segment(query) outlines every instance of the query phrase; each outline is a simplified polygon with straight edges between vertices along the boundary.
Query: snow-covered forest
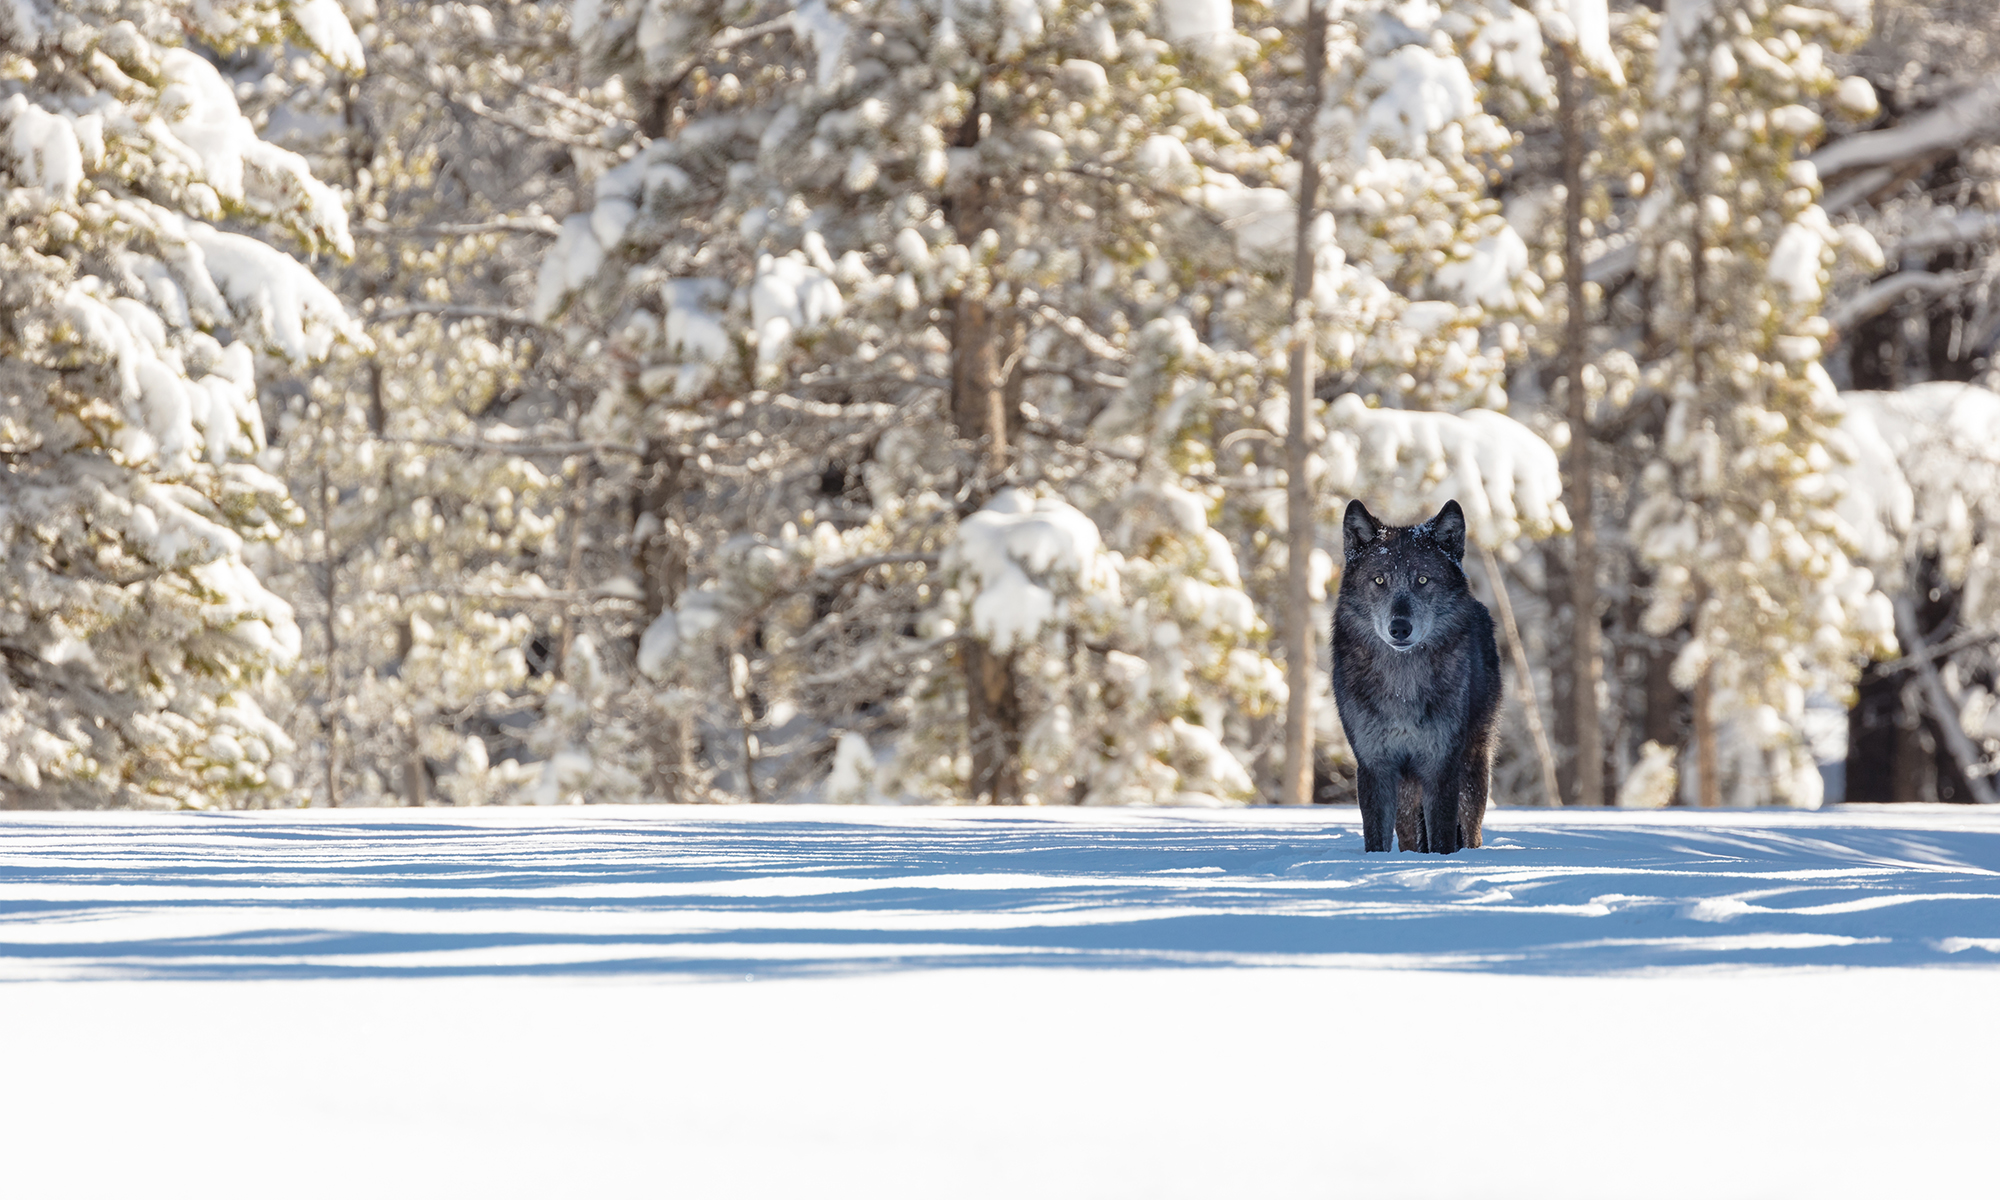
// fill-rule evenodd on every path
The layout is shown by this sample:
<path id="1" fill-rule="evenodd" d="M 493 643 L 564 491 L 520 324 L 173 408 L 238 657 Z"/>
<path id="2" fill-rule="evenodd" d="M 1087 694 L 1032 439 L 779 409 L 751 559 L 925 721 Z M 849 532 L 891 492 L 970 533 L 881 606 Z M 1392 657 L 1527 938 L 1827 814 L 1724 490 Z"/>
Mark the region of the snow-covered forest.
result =
<path id="1" fill-rule="evenodd" d="M 1473 590 L 1495 610 L 1508 686 L 1493 795 L 1500 804 L 1744 805 L 1997 798 L 2000 728 L 2000 5 L 1972 0 L 726 0 L 409 4 L 391 0 L 11 0 L 0 7 L 0 806 L 72 807 L 783 801 L 1131 804 L 1352 801 L 1353 770 L 1328 689 L 1327 635 L 1345 503 L 1404 524 L 1456 498 L 1469 516 Z"/>

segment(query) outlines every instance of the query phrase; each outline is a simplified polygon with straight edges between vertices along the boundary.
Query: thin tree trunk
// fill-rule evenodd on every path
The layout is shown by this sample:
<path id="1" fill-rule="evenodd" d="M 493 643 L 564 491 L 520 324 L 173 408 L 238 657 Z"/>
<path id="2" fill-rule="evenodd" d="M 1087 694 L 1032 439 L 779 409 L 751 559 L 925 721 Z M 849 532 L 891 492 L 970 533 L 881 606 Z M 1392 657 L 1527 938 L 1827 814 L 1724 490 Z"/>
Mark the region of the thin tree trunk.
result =
<path id="1" fill-rule="evenodd" d="M 1690 282 L 1691 299 L 1686 334 L 1689 347 L 1689 375 L 1697 395 L 1706 387 L 1705 350 L 1702 328 L 1706 298 L 1706 238 L 1703 226 L 1705 185 L 1702 163 L 1708 150 L 1706 119 L 1708 104 L 1708 74 L 1700 73 L 1701 84 L 1694 133 L 1686 159 L 1686 191 L 1692 207 Z M 1720 765 L 1718 761 L 1713 709 L 1713 663 L 1704 666 L 1692 695 L 1693 736 L 1696 759 L 1698 804 L 1705 809 L 1720 805 Z M 1699 637 L 1703 634 L 1703 612 L 1710 589 L 1698 575 L 1695 604 L 1690 636 Z"/>
<path id="2" fill-rule="evenodd" d="M 745 790 L 748 801 L 753 804 L 761 803 L 761 799 L 755 776 L 755 770 L 760 751 L 759 743 L 754 731 L 755 715 L 749 699 L 749 672 L 747 656 L 733 650 L 729 655 L 728 664 L 732 685 L 732 691 L 738 707 Z"/>
<path id="3" fill-rule="evenodd" d="M 1975 802 L 1982 804 L 2000 804 L 2000 796 L 1983 770 L 1983 755 L 1964 732 L 1959 708 L 1950 697 L 1919 629 L 1915 609 L 1907 598 L 1899 596 L 1893 602 L 1898 632 L 1906 655 L 1911 657 L 1927 703 L 1952 760 L 1965 780 Z"/>
<path id="4" fill-rule="evenodd" d="M 995 327 L 1003 323 L 989 308 L 985 298 L 961 295 L 956 304 L 953 346 L 953 414 L 960 436 L 980 447 L 976 471 L 985 478 L 985 486 L 973 488 L 974 495 L 984 494 L 1006 471 L 1009 453 L 1007 391 L 1001 370 L 1004 332 Z M 1020 706 L 1011 656 L 998 654 L 979 641 L 964 641 L 959 650 L 965 673 L 968 701 L 967 728 L 972 770 L 969 789 L 978 803 L 1017 804 L 1022 794 L 1019 764 L 1022 730 Z"/>
<path id="5" fill-rule="evenodd" d="M 1501 617 L 1503 632 L 1513 663 L 1524 705 L 1524 712 L 1535 748 L 1543 782 L 1545 804 L 1550 807 L 1562 807 L 1562 801 L 1554 757 L 1543 721 L 1530 664 L 1520 634 L 1504 579 L 1492 552 L 1482 545 L 1479 549 L 1493 596 Z"/>
<path id="6" fill-rule="evenodd" d="M 981 478 L 970 494 L 981 498 L 1006 475 L 1012 446 L 1007 362 L 1021 335 L 1007 314 L 994 312 L 987 297 L 962 291 L 955 301 L 952 342 L 951 409 L 959 437 L 976 445 L 979 454 L 974 470 Z M 1020 755 L 1022 736 L 1021 706 L 1011 656 L 998 654 L 974 639 L 958 643 L 967 690 L 967 732 L 972 768 L 969 784 L 973 798 L 980 803 L 1013 804 L 1021 801 Z M 950 200 L 953 227 L 962 244 L 970 245 L 988 226 L 988 184 L 981 180 Z M 961 145 L 977 144 L 981 105 L 974 103 L 958 140 Z"/>
<path id="7" fill-rule="evenodd" d="M 1310 575 L 1315 538 L 1312 501 L 1307 476 L 1309 453 L 1307 434 L 1309 403 L 1313 395 L 1315 360 L 1310 302 L 1313 272 L 1311 236 L 1319 184 L 1319 166 L 1313 150 L 1313 137 L 1324 86 L 1326 13 L 1322 2 L 1310 5 L 1304 35 L 1308 103 L 1304 118 L 1292 141 L 1300 169 L 1291 313 L 1290 392 L 1286 444 L 1288 568 L 1283 650 L 1288 694 L 1285 727 L 1285 760 L 1278 800 L 1280 804 L 1310 804 L 1312 788 L 1312 709 L 1315 660 Z"/>
<path id="8" fill-rule="evenodd" d="M 318 492 L 322 566 L 323 628 L 325 641 L 326 694 L 322 703 L 320 715 L 325 746 L 324 765 L 325 785 L 329 807 L 339 807 L 338 714 L 340 703 L 337 668 L 338 641 L 336 615 L 338 561 L 334 554 L 330 525 L 331 489 L 325 466 L 325 444 L 322 440 Z"/>
<path id="9" fill-rule="evenodd" d="M 428 771 L 421 753 L 421 729 L 416 714 L 412 711 L 404 749 L 404 761 L 402 770 L 404 802 L 406 806 L 423 807 L 428 799 Z M 406 663 L 414 647 L 414 634 L 411 620 L 407 615 L 398 630 L 397 647 L 399 663 Z"/>
<path id="10" fill-rule="evenodd" d="M 984 804 L 1018 804 L 1023 789 L 1019 766 L 1022 721 L 1017 686 L 1011 657 L 996 654 L 975 639 L 959 643 L 966 676 L 968 700 L 968 734 L 972 764 L 971 793 L 976 802 Z"/>
<path id="11" fill-rule="evenodd" d="M 685 586 L 687 565 L 684 547 L 674 523 L 673 505 L 680 495 L 682 460 L 663 439 L 651 439 L 645 445 L 638 505 L 640 516 L 651 516 L 654 528 L 634 546 L 634 565 L 643 587 L 645 621 L 648 625 L 673 608 Z M 664 803 L 688 802 L 693 777 L 686 720 L 667 716 L 650 727 L 653 791 Z"/>
<path id="12" fill-rule="evenodd" d="M 1573 524 L 1573 557 L 1570 573 L 1572 619 L 1571 688 L 1576 742 L 1572 770 L 1575 785 L 1574 804 L 1601 807 L 1608 799 L 1604 785 L 1604 748 L 1599 706 L 1601 663 L 1592 440 L 1584 375 L 1588 352 L 1587 302 L 1583 269 L 1583 182 L 1585 82 L 1567 46 L 1556 46 L 1565 202 L 1563 258 L 1568 310 L 1564 349 L 1570 434 L 1568 508 Z"/>
<path id="13" fill-rule="evenodd" d="M 1698 806 L 1711 809 L 1720 805 L 1719 769 L 1713 708 L 1712 684 L 1713 666 L 1704 667 L 1696 683 L 1693 694 L 1693 731 L 1697 768 Z"/>

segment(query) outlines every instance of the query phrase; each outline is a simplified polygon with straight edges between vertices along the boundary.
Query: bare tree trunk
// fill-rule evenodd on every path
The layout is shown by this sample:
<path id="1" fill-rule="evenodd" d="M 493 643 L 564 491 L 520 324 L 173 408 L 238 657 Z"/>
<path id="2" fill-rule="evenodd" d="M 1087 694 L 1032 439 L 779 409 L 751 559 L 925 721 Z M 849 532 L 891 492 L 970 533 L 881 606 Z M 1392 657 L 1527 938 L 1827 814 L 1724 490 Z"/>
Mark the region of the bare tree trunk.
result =
<path id="1" fill-rule="evenodd" d="M 979 803 L 1010 804 L 1019 802 L 1022 792 L 1019 765 L 1022 730 L 1020 706 L 1011 656 L 998 654 L 979 641 L 967 640 L 958 645 L 967 687 L 967 730 L 972 768 L 970 789 Z M 1006 382 L 1001 376 L 1002 321 L 990 311 L 984 298 L 962 295 L 957 300 L 953 350 L 953 414 L 960 436 L 979 445 L 980 457 L 976 470 L 990 483 L 1005 473 L 1009 448 Z"/>
<path id="2" fill-rule="evenodd" d="M 1575 784 L 1574 804 L 1601 807 L 1608 799 L 1604 785 L 1604 748 L 1599 706 L 1601 663 L 1592 440 L 1584 375 L 1588 352 L 1587 302 L 1583 272 L 1583 183 L 1585 82 L 1567 46 L 1556 47 L 1565 203 L 1563 257 L 1568 309 L 1564 351 L 1570 433 L 1568 507 L 1573 523 L 1573 559 L 1570 572 L 1572 620 L 1572 696 L 1576 742 L 1572 771 Z"/>
<path id="3" fill-rule="evenodd" d="M 1720 803 L 1720 785 L 1712 691 L 1713 666 L 1706 666 L 1696 682 L 1693 695 L 1693 734 L 1696 758 L 1699 807 L 1716 808 Z"/>
<path id="4" fill-rule="evenodd" d="M 746 797 L 752 805 L 762 802 L 754 772 L 760 753 L 759 741 L 754 731 L 755 715 L 750 699 L 748 658 L 737 650 L 731 650 L 726 659 L 731 682 L 733 698 L 737 701 Z"/>
<path id="5" fill-rule="evenodd" d="M 1543 722 L 1531 667 L 1519 631 L 1504 578 L 1492 552 L 1482 545 L 1479 549 L 1496 606 L 1500 611 L 1502 626 L 1524 703 L 1524 712 L 1535 748 L 1544 786 L 1545 804 L 1550 807 L 1562 807 L 1562 802 L 1554 758 Z"/>
<path id="6" fill-rule="evenodd" d="M 981 642 L 970 640 L 959 643 L 966 676 L 968 700 L 968 733 L 972 764 L 971 792 L 977 803 L 1018 804 L 1023 791 L 1019 765 L 1022 719 L 1017 686 L 1011 658 L 994 653 Z"/>
<path id="7" fill-rule="evenodd" d="M 405 735 L 402 773 L 404 802 L 406 806 L 422 807 L 428 800 L 428 770 L 421 754 L 421 729 L 416 714 L 412 711 Z M 411 619 L 407 615 L 398 630 L 397 649 L 399 663 L 406 663 L 414 647 L 414 633 Z"/>
<path id="8" fill-rule="evenodd" d="M 1006 474 L 1011 450 L 1009 363 L 1022 335 L 1008 315 L 994 312 L 987 297 L 963 292 L 955 300 L 952 342 L 951 408 L 958 435 L 978 447 L 977 475 L 985 477 L 971 492 L 980 497 Z M 979 803 L 1015 804 L 1023 797 L 1019 764 L 1022 736 L 1021 706 L 1011 656 L 997 654 L 974 639 L 958 643 L 967 690 L 967 732 L 972 768 L 969 789 Z M 959 241 L 969 246 L 988 226 L 988 184 L 982 180 L 950 199 L 952 219 Z M 957 141 L 962 145 L 977 144 L 981 106 L 975 102 Z"/>
<path id="9" fill-rule="evenodd" d="M 1706 387 L 1706 366 L 1703 327 L 1706 298 L 1706 239 L 1703 224 L 1705 177 L 1701 166 L 1707 154 L 1706 117 L 1708 106 L 1708 74 L 1703 70 L 1692 147 L 1686 156 L 1686 190 L 1693 211 L 1690 274 L 1691 301 L 1687 329 L 1691 379 L 1697 395 Z M 1692 721 L 1696 761 L 1699 807 L 1708 808 L 1720 805 L 1720 776 L 1713 711 L 1713 666 L 1705 665 L 1694 689 Z M 1690 637 L 1702 637 L 1703 611 L 1710 591 L 1706 582 L 1698 577 Z"/>
<path id="10" fill-rule="evenodd" d="M 321 536 L 323 621 L 325 656 L 326 693 L 322 701 L 320 716 L 325 745 L 324 760 L 324 779 L 329 807 L 339 807 L 338 716 L 341 699 L 337 670 L 338 639 L 336 613 L 338 560 L 334 552 L 330 525 L 331 487 L 325 467 L 325 447 L 322 441 L 318 493 L 319 532 Z"/>
<path id="11" fill-rule="evenodd" d="M 663 440 L 655 439 L 646 442 L 637 508 L 641 517 L 651 517 L 650 529 L 634 546 L 634 565 L 643 587 L 645 623 L 649 624 L 673 608 L 686 584 L 686 552 L 675 524 L 673 507 L 680 494 L 683 461 Z M 649 727 L 653 792 L 664 802 L 677 803 L 691 800 L 692 773 L 686 720 L 668 716 Z"/>
<path id="12" fill-rule="evenodd" d="M 1278 803 L 1308 805 L 1312 797 L 1312 709 L 1315 660 L 1310 575 L 1315 538 L 1312 501 L 1307 476 L 1309 453 L 1307 434 L 1309 403 L 1313 395 L 1315 361 L 1310 303 L 1313 272 L 1312 228 L 1319 185 L 1319 167 L 1313 151 L 1313 137 L 1324 86 L 1326 12 L 1322 2 L 1310 5 L 1304 35 L 1308 105 L 1293 142 L 1300 169 L 1291 313 L 1290 390 L 1286 444 L 1288 568 L 1283 650 L 1288 697 L 1285 721 L 1285 756 Z"/>

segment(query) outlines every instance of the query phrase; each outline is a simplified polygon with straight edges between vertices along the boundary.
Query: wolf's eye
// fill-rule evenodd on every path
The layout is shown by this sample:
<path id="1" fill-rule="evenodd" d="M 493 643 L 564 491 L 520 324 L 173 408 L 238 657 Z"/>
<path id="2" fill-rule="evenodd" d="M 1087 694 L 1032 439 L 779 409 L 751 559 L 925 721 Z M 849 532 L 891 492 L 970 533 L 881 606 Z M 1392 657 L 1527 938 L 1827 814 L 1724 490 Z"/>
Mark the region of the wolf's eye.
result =
<path id="1" fill-rule="evenodd" d="M 1378 575 L 1374 578 L 1374 582 L 1378 585 L 1383 585 L 1387 582 L 1385 576 Z"/>
<path id="2" fill-rule="evenodd" d="M 1424 585 L 1428 583 L 1428 576 L 1419 576 L 1416 581 L 1420 585 Z"/>

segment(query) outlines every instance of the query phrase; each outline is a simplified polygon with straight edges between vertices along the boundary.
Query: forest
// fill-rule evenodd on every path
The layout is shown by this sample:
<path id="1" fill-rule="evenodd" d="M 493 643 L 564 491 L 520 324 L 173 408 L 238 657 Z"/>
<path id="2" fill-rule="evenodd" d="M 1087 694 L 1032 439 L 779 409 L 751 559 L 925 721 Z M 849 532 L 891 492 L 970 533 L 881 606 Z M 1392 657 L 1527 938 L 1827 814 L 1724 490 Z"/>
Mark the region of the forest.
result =
<path id="1" fill-rule="evenodd" d="M 1408 524 L 1455 498 L 1469 517 L 1468 577 L 1496 617 L 1507 691 L 1492 795 L 1500 805 L 1747 806 L 2000 798 L 2000 4 L 1972 0 L 588 0 L 478 4 L 340 0 L 11 0 L 0 8 L 0 806 L 52 808 L 763 802 L 1186 805 L 1354 802 L 1353 767 L 1329 691 L 1328 631 L 1347 501 Z"/>

